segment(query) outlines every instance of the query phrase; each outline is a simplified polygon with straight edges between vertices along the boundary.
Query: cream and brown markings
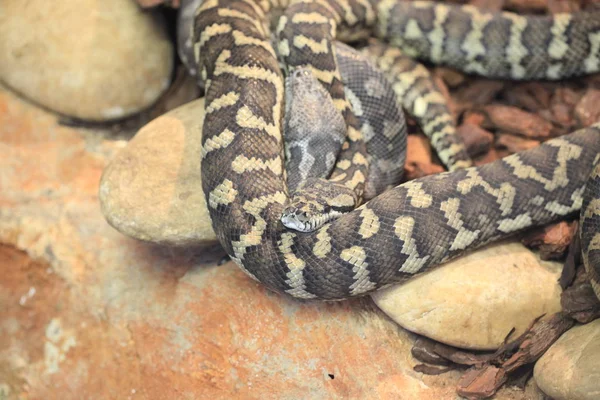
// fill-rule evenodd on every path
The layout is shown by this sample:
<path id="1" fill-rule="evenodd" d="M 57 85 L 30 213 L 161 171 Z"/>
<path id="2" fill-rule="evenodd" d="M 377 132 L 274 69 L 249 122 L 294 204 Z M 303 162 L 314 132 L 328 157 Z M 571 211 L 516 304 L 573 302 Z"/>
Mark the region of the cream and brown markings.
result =
<path id="1" fill-rule="evenodd" d="M 346 124 L 341 114 L 336 108 L 330 95 L 314 76 L 308 68 L 300 67 L 293 71 L 286 79 L 286 107 L 284 123 L 284 134 L 288 190 L 293 194 L 301 184 L 309 178 L 327 178 L 333 169 L 338 155 L 346 137 Z"/>
<path id="2" fill-rule="evenodd" d="M 600 163 L 598 163 L 592 172 L 588 180 L 583 196 L 583 203 L 581 208 L 580 221 L 580 233 L 583 261 L 589 279 L 596 295 L 600 300 Z"/>
<path id="3" fill-rule="evenodd" d="M 389 46 L 377 41 L 371 41 L 370 45 L 366 47 L 363 51 L 375 60 L 378 68 L 383 71 L 390 81 L 398 99 L 402 101 L 403 107 L 417 120 L 423 131 L 429 138 L 441 161 L 450 170 L 455 170 L 472 166 L 472 162 L 464 145 L 456 133 L 454 118 L 448 108 L 446 99 L 434 82 L 428 70 L 422 65 L 402 53 L 400 49 Z"/>
<path id="4" fill-rule="evenodd" d="M 378 35 L 403 49 L 406 54 L 488 77 L 516 79 L 558 79 L 600 71 L 600 10 L 569 14 L 558 14 L 551 16 L 523 16 L 507 12 L 492 12 L 482 11 L 470 6 L 459 7 L 423 1 L 405 2 L 394 0 L 381 0 L 376 6 L 379 17 Z"/>
<path id="5" fill-rule="evenodd" d="M 347 140 L 338 158 L 338 163 L 342 163 L 343 168 L 339 166 L 334 169 L 330 183 L 333 188 L 351 188 L 356 194 L 357 205 L 362 201 L 368 172 L 368 159 L 366 145 L 359 128 L 359 123 L 346 99 L 339 69 L 336 62 L 334 42 L 336 38 L 338 26 L 343 25 L 350 33 L 367 35 L 366 28 L 375 21 L 371 6 L 367 2 L 354 0 L 337 1 L 333 0 L 292 0 L 279 21 L 277 29 L 279 55 L 291 73 L 298 67 L 309 67 L 314 75 L 330 93 L 338 110 L 343 114 L 347 127 Z M 302 198 L 302 194 L 298 194 L 298 199 L 293 201 L 293 207 L 297 209 L 305 208 Z M 357 158 L 357 153 L 363 157 Z"/>
<path id="6" fill-rule="evenodd" d="M 324 189 L 320 197 L 323 213 L 314 214 L 315 185 L 305 185 L 294 194 L 290 206 L 285 209 L 281 219 L 286 227 L 302 231 L 313 230 L 344 212 L 351 210 L 363 201 L 367 176 L 369 168 L 369 158 L 365 141 L 360 130 L 360 125 L 346 98 L 340 72 L 336 60 L 334 43 L 338 25 L 346 25 L 348 32 L 367 34 L 365 28 L 374 21 L 369 3 L 352 0 L 342 1 L 320 0 L 314 1 L 292 0 L 277 24 L 279 54 L 288 70 L 292 73 L 298 68 L 307 67 L 329 92 L 336 107 L 343 115 L 347 126 L 347 139 L 338 158 L 338 163 L 328 181 L 322 180 L 320 184 Z M 354 199 L 353 203 L 331 204 L 330 199 L 335 198 Z M 355 196 L 350 196 L 349 189 L 354 191 Z"/>
<path id="7" fill-rule="evenodd" d="M 352 188 L 343 186 L 337 187 L 329 184 L 329 182 L 321 178 L 309 178 L 301 182 L 299 189 L 301 193 L 301 206 L 298 206 L 294 201 L 282 211 L 281 222 L 288 228 L 303 232 L 311 232 L 322 226 L 326 223 L 343 214 L 353 210 L 358 202 L 356 194 Z"/>
<path id="8" fill-rule="evenodd" d="M 335 46 L 338 64 L 344 84 L 345 93 L 359 121 L 360 129 L 367 147 L 369 159 L 369 172 L 364 198 L 370 199 L 387 189 L 399 185 L 402 176 L 406 150 L 406 126 L 402 110 L 391 86 L 385 77 L 368 59 L 355 49 L 336 41 Z M 288 172 L 288 187 L 291 193 L 303 182 L 310 178 L 327 178 L 332 170 L 341 146 L 340 137 L 345 137 L 345 124 L 341 114 L 335 108 L 330 96 L 308 69 L 300 67 L 290 74 L 286 81 L 286 109 L 284 134 L 286 153 L 286 168 Z M 353 164 L 345 158 L 337 166 L 345 171 Z M 360 164 L 362 154 L 358 153 L 353 156 Z M 322 216 L 311 216 L 314 220 Z"/>
<path id="9" fill-rule="evenodd" d="M 406 125 L 403 112 L 391 85 L 385 77 L 369 59 L 356 50 L 337 41 L 335 45 L 338 64 L 341 72 L 345 93 L 360 123 L 360 130 L 367 147 L 369 158 L 369 170 L 364 197 L 367 200 L 400 183 L 404 169 L 404 165 L 406 153 Z"/>
<path id="10" fill-rule="evenodd" d="M 360 207 L 312 233 L 304 234 L 286 231 L 278 219 L 289 200 L 285 183 L 281 128 L 283 97 L 283 80 L 264 28 L 268 22 L 269 3 L 250 0 L 209 0 L 202 5 L 196 22 L 195 43 L 201 72 L 207 84 L 205 121 L 203 135 L 202 183 L 215 231 L 226 251 L 248 274 L 274 290 L 303 298 L 338 299 L 361 294 L 393 282 L 401 281 L 468 250 L 534 225 L 545 224 L 575 212 L 581 205 L 584 185 L 600 150 L 600 124 L 545 143 L 539 147 L 486 165 L 422 178 L 389 190 Z M 432 18 L 442 28 L 454 17 L 451 9 L 444 18 Z M 350 7 L 351 14 L 360 19 L 359 8 Z M 579 60 L 591 59 L 589 54 L 576 53 Z M 226 18 L 218 10 L 228 9 Z M 526 41 L 526 30 L 519 37 Z M 261 164 L 260 168 L 248 165 L 252 163 Z"/>
<path id="11" fill-rule="evenodd" d="M 406 150 L 406 126 L 402 110 L 397 101 L 393 89 L 383 74 L 364 56 L 354 49 L 339 42 L 335 42 L 337 60 L 344 83 L 344 90 L 359 121 L 360 129 L 367 147 L 370 167 L 364 198 L 369 199 L 386 190 L 399 184 L 402 176 Z M 340 145 L 337 126 L 341 125 L 345 134 L 345 124 L 341 114 L 335 108 L 329 95 L 308 69 L 300 67 L 290 74 L 286 81 L 286 110 L 284 135 L 286 151 L 286 168 L 288 172 L 288 186 L 291 191 L 310 178 L 328 178 L 336 159 Z M 309 225 L 315 228 L 329 220 L 314 212 L 325 210 L 326 204 L 321 205 L 320 210 L 314 209 L 314 200 L 307 203 L 307 193 L 303 193 L 304 204 L 311 204 L 312 210 L 306 206 L 301 209 L 291 206 L 288 211 L 302 220 L 296 222 L 305 231 L 303 222 L 314 221 Z M 338 164 L 338 168 L 347 171 L 352 165 L 351 160 L 343 159 Z M 332 217 L 355 208 L 351 203 L 350 207 L 344 204 L 344 211 L 339 206 Z M 296 228 L 293 221 L 288 221 L 289 215 L 284 214 L 282 220 L 287 227 Z M 361 153 L 353 154 L 354 164 L 364 163 Z M 323 193 L 322 198 L 330 205 L 333 193 Z M 298 212 L 305 212 L 312 215 L 298 217 Z"/>

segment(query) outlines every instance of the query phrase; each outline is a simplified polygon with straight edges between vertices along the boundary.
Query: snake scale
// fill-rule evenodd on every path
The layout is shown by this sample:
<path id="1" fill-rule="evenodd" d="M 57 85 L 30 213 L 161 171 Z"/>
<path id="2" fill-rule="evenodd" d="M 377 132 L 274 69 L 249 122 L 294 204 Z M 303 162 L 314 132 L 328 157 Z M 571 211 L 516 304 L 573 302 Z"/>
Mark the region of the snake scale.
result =
<path id="1" fill-rule="evenodd" d="M 276 54 L 270 43 L 269 19 L 279 9 L 284 10 L 277 29 L 278 49 L 290 71 L 307 66 L 330 93 L 350 129 L 331 180 L 353 190 L 361 199 L 368 164 L 364 159 L 364 141 L 344 94 L 332 40 L 351 40 L 367 37 L 373 30 L 380 37 L 402 47 L 406 54 L 490 77 L 518 79 L 559 79 L 598 71 L 600 62 L 600 13 L 560 14 L 550 17 L 525 17 L 507 13 L 487 13 L 468 6 L 458 7 L 422 2 L 405 2 L 394 0 L 319 0 L 311 1 L 209 0 L 203 3 L 195 20 L 194 43 L 200 74 L 206 88 L 206 112 L 202 141 L 202 183 L 215 233 L 230 256 L 248 275 L 276 291 L 300 298 L 334 300 L 360 295 L 392 283 L 402 281 L 476 247 L 533 226 L 545 224 L 578 211 L 582 206 L 585 184 L 600 154 L 600 125 L 595 125 L 547 142 L 537 148 L 510 156 L 484 166 L 461 169 L 415 180 L 393 188 L 309 234 L 287 230 L 280 222 L 281 213 L 290 201 L 285 179 L 282 128 L 284 85 Z M 592 239 L 589 256 L 597 245 Z"/>

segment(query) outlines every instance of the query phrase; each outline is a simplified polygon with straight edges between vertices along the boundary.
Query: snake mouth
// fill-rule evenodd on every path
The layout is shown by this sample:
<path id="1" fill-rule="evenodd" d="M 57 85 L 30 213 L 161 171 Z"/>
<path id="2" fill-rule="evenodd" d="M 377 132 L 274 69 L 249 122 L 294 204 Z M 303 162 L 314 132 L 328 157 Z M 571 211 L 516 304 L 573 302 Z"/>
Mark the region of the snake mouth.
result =
<path id="1" fill-rule="evenodd" d="M 286 228 L 291 229 L 302 232 L 310 232 L 314 230 L 314 227 L 312 226 L 311 219 L 308 213 L 299 209 L 295 207 L 287 207 L 283 212 L 281 218 L 281 222 Z"/>
<path id="2" fill-rule="evenodd" d="M 327 213 L 310 215 L 311 214 L 293 207 L 284 210 L 280 219 L 283 225 L 287 228 L 306 233 L 315 231 L 324 225 L 344 213 L 335 210 L 331 210 Z"/>
<path id="3" fill-rule="evenodd" d="M 301 221 L 300 219 L 295 216 L 286 215 L 282 215 L 281 220 L 282 223 L 286 228 L 291 229 L 298 231 L 307 233 L 313 230 L 309 223 Z"/>

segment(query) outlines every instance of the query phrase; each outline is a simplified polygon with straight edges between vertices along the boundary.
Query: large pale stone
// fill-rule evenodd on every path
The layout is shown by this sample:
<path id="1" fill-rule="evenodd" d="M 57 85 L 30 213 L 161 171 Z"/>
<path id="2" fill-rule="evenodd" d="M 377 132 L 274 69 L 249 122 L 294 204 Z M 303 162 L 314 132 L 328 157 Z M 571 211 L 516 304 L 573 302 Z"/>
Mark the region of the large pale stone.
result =
<path id="1" fill-rule="evenodd" d="M 450 262 L 401 286 L 394 286 L 371 295 L 378 306 L 402 327 L 447 344 L 470 349 L 497 349 L 511 329 L 515 326 L 517 335 L 523 332 L 537 316 L 560 311 L 560 288 L 557 282 L 561 267 L 559 263 L 542 261 L 532 252 L 518 242 L 492 245 Z"/>
<path id="2" fill-rule="evenodd" d="M 534 375 L 537 385 L 547 394 L 556 400 L 596 400 L 600 398 L 600 318 L 590 323 L 573 328 L 562 335 L 540 359 L 536 364 L 534 370 Z"/>
<path id="3" fill-rule="evenodd" d="M 124 234 L 138 239 L 157 243 L 180 246 L 193 245 L 217 241 L 211 225 L 201 185 L 200 164 L 201 133 L 204 111 L 204 99 L 199 99 L 178 108 L 152 121 L 141 129 L 127 145 L 111 162 L 104 172 L 99 191 L 102 211 L 111 225 Z"/>
<path id="4" fill-rule="evenodd" d="M 90 120 L 107 120 L 125 117 L 145 108 L 155 102 L 168 86 L 173 68 L 173 47 L 166 32 L 164 21 L 153 11 L 143 11 L 132 0 L 80 0 L 75 2 L 67 0 L 30 0 L 26 2 L 18 0 L 3 0 L 0 9 L 0 79 L 17 91 L 47 108 L 69 116 Z"/>

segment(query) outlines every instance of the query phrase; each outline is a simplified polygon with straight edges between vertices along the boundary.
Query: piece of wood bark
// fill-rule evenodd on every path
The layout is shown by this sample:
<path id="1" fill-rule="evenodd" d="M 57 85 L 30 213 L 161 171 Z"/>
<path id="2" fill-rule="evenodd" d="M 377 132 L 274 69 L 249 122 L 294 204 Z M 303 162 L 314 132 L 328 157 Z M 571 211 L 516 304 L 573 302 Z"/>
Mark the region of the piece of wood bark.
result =
<path id="1" fill-rule="evenodd" d="M 548 8 L 548 0 L 507 0 L 506 7 L 517 11 L 528 12 L 535 12 L 546 11 Z"/>
<path id="2" fill-rule="evenodd" d="M 566 313 L 560 312 L 552 315 L 548 320 L 539 320 L 519 339 L 520 343 L 518 351 L 507 360 L 502 363 L 502 367 L 509 373 L 524 365 L 533 363 L 539 359 L 552 344 L 565 332 L 573 326 L 574 322 Z"/>
<path id="3" fill-rule="evenodd" d="M 450 364 L 449 360 L 441 356 L 435 352 L 435 342 L 431 340 L 424 337 L 418 337 L 411 349 L 411 353 L 414 358 L 422 362 L 434 365 L 442 366 L 446 366 Z"/>
<path id="4" fill-rule="evenodd" d="M 464 123 L 457 128 L 457 133 L 464 143 L 470 157 L 475 157 L 486 154 L 494 143 L 494 135 L 490 132 L 474 124 Z"/>
<path id="5" fill-rule="evenodd" d="M 530 138 L 542 138 L 549 137 L 552 129 L 552 124 L 547 121 L 538 115 L 523 111 L 515 107 L 507 106 L 500 104 L 491 104 L 493 105 L 484 106 L 483 109 L 493 127 L 499 130 L 513 133 Z"/>
<path id="6" fill-rule="evenodd" d="M 499 11 L 503 9 L 506 0 L 469 0 L 469 4 L 481 10 L 492 11 Z"/>
<path id="7" fill-rule="evenodd" d="M 419 134 L 415 135 L 407 135 L 407 155 L 404 168 L 404 179 L 408 181 L 414 179 L 438 173 L 445 171 L 443 167 L 433 162 L 432 157 L 432 150 L 428 139 L 424 135 Z"/>
<path id="8" fill-rule="evenodd" d="M 575 116 L 582 126 L 588 126 L 596 122 L 600 121 L 600 90 L 591 88 L 587 90 L 575 107 Z"/>
<path id="9" fill-rule="evenodd" d="M 493 353 L 467 351 L 432 340 L 421 336 L 416 342 L 411 351 L 413 356 L 420 361 L 436 365 L 448 365 L 448 362 L 459 365 L 468 366 L 478 366 L 490 361 L 494 357 Z"/>
<path id="10" fill-rule="evenodd" d="M 493 396 L 496 392 L 507 380 L 506 372 L 501 368 L 491 365 L 485 367 L 473 368 L 467 371 L 461 378 L 457 387 L 457 394 L 467 399 L 483 399 Z"/>
<path id="11" fill-rule="evenodd" d="M 485 122 L 487 118 L 485 114 L 481 112 L 472 110 L 466 111 L 463 117 L 463 124 L 471 124 L 475 125 L 480 126 Z"/>
<path id="12" fill-rule="evenodd" d="M 509 133 L 498 133 L 496 141 L 496 148 L 502 150 L 507 150 L 511 154 L 537 147 L 540 143 L 540 141 L 526 138 Z"/>
<path id="13" fill-rule="evenodd" d="M 568 1 L 562 0 L 548 0 L 548 10 L 551 14 L 576 12 L 581 10 L 581 6 L 580 6 L 579 2 Z"/>
<path id="14" fill-rule="evenodd" d="M 464 110 L 472 109 L 476 105 L 487 104 L 494 100 L 497 96 L 507 84 L 507 82 L 480 78 L 472 78 L 472 79 L 456 91 L 453 96 L 457 105 L 457 111 L 461 112 Z"/>
<path id="15" fill-rule="evenodd" d="M 438 67 L 434 68 L 434 76 L 438 76 L 445 82 L 448 87 L 453 88 L 457 87 L 463 83 L 464 83 L 466 79 L 465 74 L 455 69 L 447 67 Z"/>
<path id="16" fill-rule="evenodd" d="M 538 249 L 540 256 L 543 260 L 558 260 L 564 257 L 573 239 L 577 233 L 578 224 L 574 222 L 561 221 L 561 222 L 545 226 L 529 233 L 522 238 L 522 242 L 525 246 Z"/>
<path id="17" fill-rule="evenodd" d="M 573 325 L 574 321 L 565 313 L 556 313 L 546 320 L 536 320 L 524 334 L 499 349 L 494 359 L 482 366 L 477 366 L 469 370 L 461 379 L 457 387 L 458 394 L 469 399 L 481 399 L 493 396 L 500 387 L 507 381 L 510 374 L 520 369 L 524 366 L 533 364 L 561 335 Z"/>
<path id="18" fill-rule="evenodd" d="M 581 323 L 587 323 L 597 318 L 600 318 L 600 302 L 592 288 L 588 277 L 584 267 L 581 264 L 576 271 L 576 276 L 571 286 L 565 289 L 561 295 L 561 304 L 563 311 L 567 313 L 572 318 Z"/>
<path id="19" fill-rule="evenodd" d="M 552 92 L 546 85 L 540 82 L 529 82 L 512 86 L 504 90 L 502 94 L 503 98 L 511 105 L 534 113 L 546 108 L 550 107 Z"/>

